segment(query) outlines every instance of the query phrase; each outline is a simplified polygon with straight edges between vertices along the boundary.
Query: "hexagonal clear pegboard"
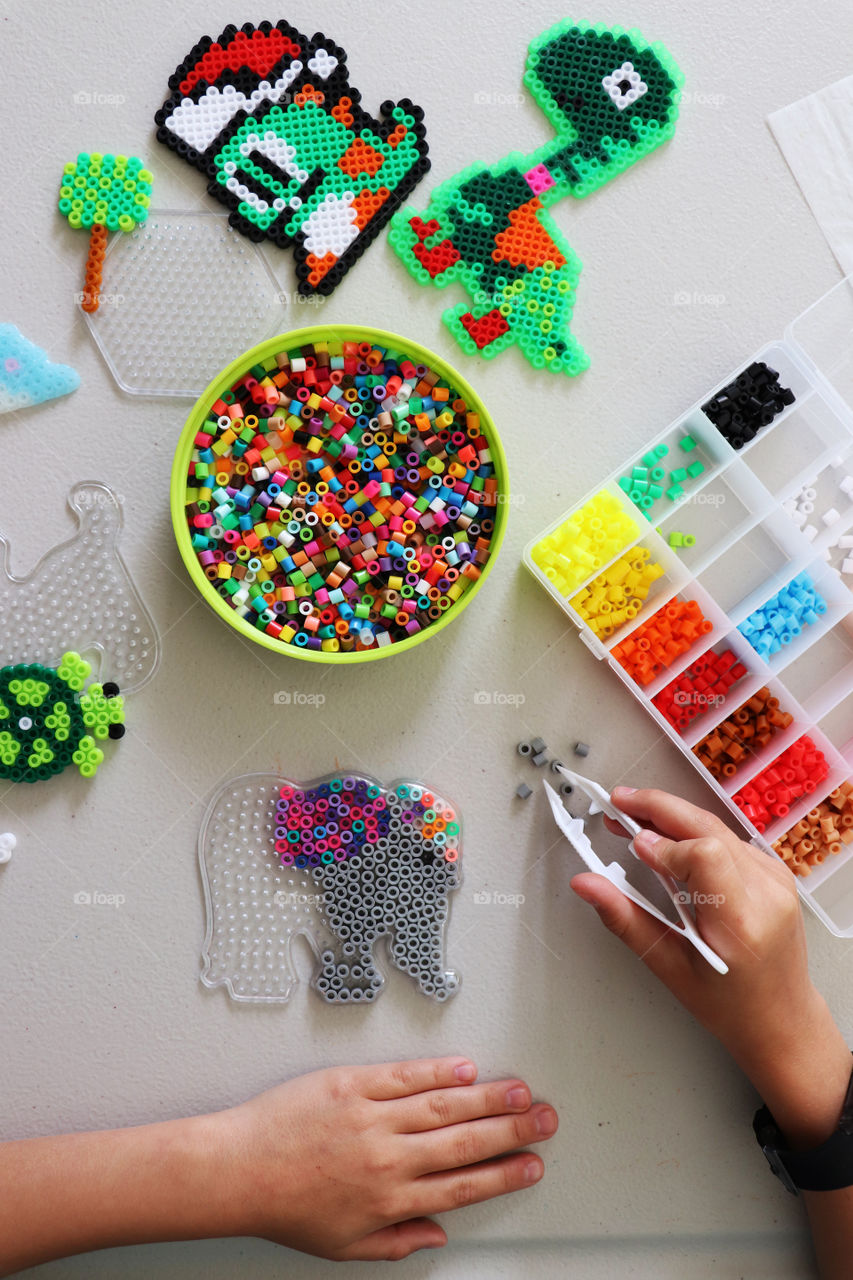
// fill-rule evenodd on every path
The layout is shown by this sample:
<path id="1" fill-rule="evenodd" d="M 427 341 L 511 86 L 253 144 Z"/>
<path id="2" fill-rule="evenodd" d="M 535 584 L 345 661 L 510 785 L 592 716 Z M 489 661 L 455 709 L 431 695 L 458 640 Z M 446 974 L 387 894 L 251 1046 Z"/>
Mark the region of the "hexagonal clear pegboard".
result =
<path id="1" fill-rule="evenodd" d="M 273 774 L 252 774 L 231 779 L 222 785 L 207 810 L 199 837 L 199 858 L 207 915 L 201 981 L 210 988 L 223 986 L 236 1001 L 287 1002 L 298 980 L 291 949 L 297 936 L 305 937 L 316 959 L 310 984 L 325 1001 L 336 1004 L 371 1002 L 382 992 L 386 979 L 376 952 L 381 943 L 386 966 L 407 974 L 425 996 L 442 1003 L 459 990 L 460 976 L 445 964 L 445 938 L 450 896 L 461 884 L 461 818 L 447 800 L 416 782 L 399 779 L 387 785 L 362 774 L 333 774 L 306 784 Z M 347 828 L 352 817 L 351 834 L 364 827 L 355 854 L 334 836 Z M 324 818 L 323 796 L 340 784 L 340 806 Z M 286 852 L 298 832 L 302 850 L 312 849 L 295 858 Z M 357 810 L 349 803 L 368 787 L 371 800 Z M 282 814 L 285 795 L 300 808 Z M 437 824 L 447 831 L 446 844 L 438 844 Z"/>
<path id="2" fill-rule="evenodd" d="M 238 354 L 281 329 L 288 296 L 280 287 L 261 248 L 231 228 L 225 213 L 152 211 L 146 221 L 129 234 L 114 233 L 105 258 L 100 307 L 94 314 L 83 313 L 90 331 L 120 389 L 134 395 L 197 397 L 221 368 Z"/>

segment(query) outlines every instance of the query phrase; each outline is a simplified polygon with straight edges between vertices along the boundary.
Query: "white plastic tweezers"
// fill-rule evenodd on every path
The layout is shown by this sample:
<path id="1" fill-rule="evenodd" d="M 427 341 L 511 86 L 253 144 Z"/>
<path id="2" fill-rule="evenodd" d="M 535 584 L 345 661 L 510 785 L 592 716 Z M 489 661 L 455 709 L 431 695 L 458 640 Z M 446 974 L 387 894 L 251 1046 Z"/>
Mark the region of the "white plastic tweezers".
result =
<path id="1" fill-rule="evenodd" d="M 663 924 L 684 936 L 718 973 L 728 973 L 728 966 L 700 935 L 675 877 L 654 871 L 672 901 L 681 923 L 677 924 L 669 919 L 651 902 L 629 883 L 624 869 L 617 861 L 606 865 L 595 852 L 586 834 L 583 818 L 574 818 L 566 810 L 560 798 L 546 780 L 544 784 L 556 823 L 590 870 L 606 878 L 625 896 Z M 590 814 L 602 812 L 619 823 L 630 834 L 629 849 L 637 857 L 633 839 L 642 829 L 638 823 L 613 804 L 606 790 L 596 782 L 560 766 L 558 772 L 573 786 L 585 794 L 591 801 Z"/>

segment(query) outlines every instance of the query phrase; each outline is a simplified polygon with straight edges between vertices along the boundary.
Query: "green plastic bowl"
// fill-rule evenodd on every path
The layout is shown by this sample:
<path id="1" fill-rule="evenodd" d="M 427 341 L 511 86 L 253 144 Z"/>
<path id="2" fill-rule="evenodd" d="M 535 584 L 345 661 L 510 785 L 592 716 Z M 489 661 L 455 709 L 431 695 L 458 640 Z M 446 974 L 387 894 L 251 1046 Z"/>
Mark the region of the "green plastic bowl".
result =
<path id="1" fill-rule="evenodd" d="M 299 660 L 336 665 L 349 665 L 379 660 L 410 649 L 442 631 L 475 597 L 490 573 L 506 533 L 508 478 L 506 457 L 494 424 L 479 395 L 451 365 L 428 349 L 396 333 L 365 326 L 329 325 L 302 328 L 271 338 L 245 352 L 218 374 L 196 402 L 181 432 L 172 467 L 170 494 L 171 516 L 177 546 L 190 578 L 204 600 L 227 624 L 247 638 L 268 649 Z M 186 480 L 195 436 L 204 422 L 209 406 L 254 364 L 283 350 L 325 340 L 372 342 L 404 353 L 435 370 L 452 383 L 480 418 L 482 431 L 489 443 L 499 492 L 490 554 L 479 579 L 435 622 L 416 635 L 380 649 L 334 654 L 285 645 L 251 625 L 225 602 L 206 577 L 193 550 L 185 514 Z"/>

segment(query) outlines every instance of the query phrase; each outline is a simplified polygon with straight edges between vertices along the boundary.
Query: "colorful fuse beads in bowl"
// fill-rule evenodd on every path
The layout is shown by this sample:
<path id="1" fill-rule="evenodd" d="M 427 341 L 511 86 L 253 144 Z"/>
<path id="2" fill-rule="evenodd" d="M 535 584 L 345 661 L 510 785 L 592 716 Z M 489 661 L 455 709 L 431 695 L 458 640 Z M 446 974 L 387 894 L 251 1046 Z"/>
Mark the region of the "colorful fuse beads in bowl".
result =
<path id="1" fill-rule="evenodd" d="M 368 656 L 415 639 L 440 624 L 474 590 L 502 533 L 501 480 L 504 466 L 500 447 L 470 403 L 444 375 L 401 350 L 371 341 L 328 340 L 284 348 L 250 365 L 197 416 L 183 499 L 192 552 L 211 586 L 244 625 L 289 652 L 329 659 Z"/>

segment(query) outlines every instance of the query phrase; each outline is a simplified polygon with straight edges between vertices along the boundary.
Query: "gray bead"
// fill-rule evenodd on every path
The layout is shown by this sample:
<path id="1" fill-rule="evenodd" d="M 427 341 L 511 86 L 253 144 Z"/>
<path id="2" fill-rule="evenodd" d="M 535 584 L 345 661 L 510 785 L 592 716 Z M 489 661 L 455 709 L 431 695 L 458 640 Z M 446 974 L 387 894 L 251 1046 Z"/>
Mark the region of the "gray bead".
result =
<path id="1" fill-rule="evenodd" d="M 582 757 L 588 756 L 590 748 L 588 744 L 579 741 L 575 743 L 573 750 L 575 755 Z"/>
<path id="2" fill-rule="evenodd" d="M 515 794 L 519 799 L 527 799 L 532 793 L 532 789 L 524 783 L 520 783 L 516 789 Z"/>

